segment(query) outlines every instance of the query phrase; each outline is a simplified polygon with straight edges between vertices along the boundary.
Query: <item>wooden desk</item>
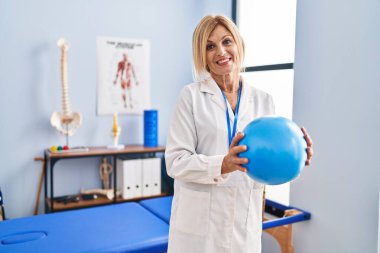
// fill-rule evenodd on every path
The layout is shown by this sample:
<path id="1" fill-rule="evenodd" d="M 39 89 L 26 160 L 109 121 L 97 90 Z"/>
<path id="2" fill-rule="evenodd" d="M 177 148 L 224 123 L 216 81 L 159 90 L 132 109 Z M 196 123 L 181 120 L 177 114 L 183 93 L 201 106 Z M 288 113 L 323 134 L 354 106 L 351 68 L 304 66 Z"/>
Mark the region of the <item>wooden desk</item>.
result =
<path id="1" fill-rule="evenodd" d="M 123 157 L 140 158 L 156 157 L 156 153 L 162 153 L 165 151 L 165 147 L 146 147 L 139 145 L 131 145 L 121 149 L 109 149 L 105 147 L 87 147 L 89 151 L 61 152 L 52 152 L 47 149 L 44 152 L 44 178 L 45 182 L 44 187 L 45 191 L 44 195 L 45 199 L 45 213 L 86 207 L 90 206 L 110 204 L 119 202 L 130 201 L 136 201 L 136 199 L 128 199 L 128 200 L 116 197 L 117 183 L 117 175 L 116 162 L 117 158 L 123 156 Z M 58 203 L 54 201 L 54 166 L 57 161 L 64 159 L 71 159 L 84 158 L 87 157 L 110 157 L 113 165 L 113 179 L 114 199 L 110 200 L 105 198 L 99 198 L 95 200 L 85 201 L 67 204 L 65 205 Z M 162 194 L 158 196 L 165 195 Z"/>

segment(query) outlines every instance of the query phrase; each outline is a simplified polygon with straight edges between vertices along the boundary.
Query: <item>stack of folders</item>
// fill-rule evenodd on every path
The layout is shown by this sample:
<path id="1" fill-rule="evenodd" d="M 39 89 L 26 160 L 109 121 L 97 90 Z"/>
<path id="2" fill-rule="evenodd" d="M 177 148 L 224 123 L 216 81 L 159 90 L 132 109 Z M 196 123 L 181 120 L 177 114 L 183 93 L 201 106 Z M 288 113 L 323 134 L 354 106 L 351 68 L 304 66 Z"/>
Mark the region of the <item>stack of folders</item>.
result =
<path id="1" fill-rule="evenodd" d="M 117 187 L 122 193 L 124 199 L 138 198 L 143 197 L 156 196 L 161 194 L 161 158 L 147 158 L 145 159 L 127 159 L 123 160 L 119 159 L 117 161 Z"/>

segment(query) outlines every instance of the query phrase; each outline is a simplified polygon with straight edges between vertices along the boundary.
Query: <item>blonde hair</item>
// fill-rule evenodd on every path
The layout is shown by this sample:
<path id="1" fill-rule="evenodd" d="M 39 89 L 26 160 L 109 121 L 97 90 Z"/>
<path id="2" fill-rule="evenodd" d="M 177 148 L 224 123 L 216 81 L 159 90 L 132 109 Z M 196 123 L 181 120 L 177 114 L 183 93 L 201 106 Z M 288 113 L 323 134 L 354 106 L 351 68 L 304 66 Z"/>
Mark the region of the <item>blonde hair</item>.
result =
<path id="1" fill-rule="evenodd" d="M 234 40 L 237 45 L 238 53 L 238 63 L 237 61 L 238 68 L 237 68 L 240 72 L 243 65 L 245 49 L 244 42 L 236 25 L 228 18 L 224 16 L 220 15 L 208 15 L 203 18 L 199 23 L 194 31 L 193 36 L 192 46 L 193 56 L 193 72 L 195 80 L 201 80 L 204 75 L 209 71 L 206 61 L 206 53 L 207 41 L 210 35 L 216 27 L 216 26 L 221 25 L 227 29 L 231 34 Z"/>

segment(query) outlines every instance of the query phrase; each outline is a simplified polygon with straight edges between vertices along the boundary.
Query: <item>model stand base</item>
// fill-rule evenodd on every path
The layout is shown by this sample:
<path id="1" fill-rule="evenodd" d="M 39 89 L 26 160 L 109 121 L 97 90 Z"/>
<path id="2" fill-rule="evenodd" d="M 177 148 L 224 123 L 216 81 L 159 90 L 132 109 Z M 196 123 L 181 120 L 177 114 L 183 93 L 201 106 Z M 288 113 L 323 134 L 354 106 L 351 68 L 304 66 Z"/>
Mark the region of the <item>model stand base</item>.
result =
<path id="1" fill-rule="evenodd" d="M 108 149 L 112 149 L 117 150 L 126 148 L 125 147 L 125 146 L 121 144 L 117 145 L 108 145 L 107 147 Z"/>

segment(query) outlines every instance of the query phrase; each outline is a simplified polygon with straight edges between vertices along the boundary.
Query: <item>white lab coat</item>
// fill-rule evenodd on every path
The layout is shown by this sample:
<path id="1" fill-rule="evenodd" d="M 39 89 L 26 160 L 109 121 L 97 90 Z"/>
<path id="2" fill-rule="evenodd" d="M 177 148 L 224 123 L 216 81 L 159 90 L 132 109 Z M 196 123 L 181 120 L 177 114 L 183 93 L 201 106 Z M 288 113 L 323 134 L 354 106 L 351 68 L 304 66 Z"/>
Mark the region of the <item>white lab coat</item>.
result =
<path id="1" fill-rule="evenodd" d="M 254 181 L 244 173 L 237 171 L 221 176 L 221 165 L 224 157 L 228 151 L 228 136 L 226 118 L 226 104 L 219 88 L 211 77 L 204 81 L 193 83 L 184 87 L 179 97 L 172 120 L 169 131 L 165 155 L 168 175 L 175 179 L 174 192 L 170 225 L 168 253 L 261 253 L 261 234 L 263 185 Z M 257 117 L 274 114 L 274 104 L 271 96 L 243 82 L 238 121 L 237 126 L 237 132 L 242 131 L 247 124 Z M 231 126 L 233 126 L 234 113 L 228 104 Z"/>

